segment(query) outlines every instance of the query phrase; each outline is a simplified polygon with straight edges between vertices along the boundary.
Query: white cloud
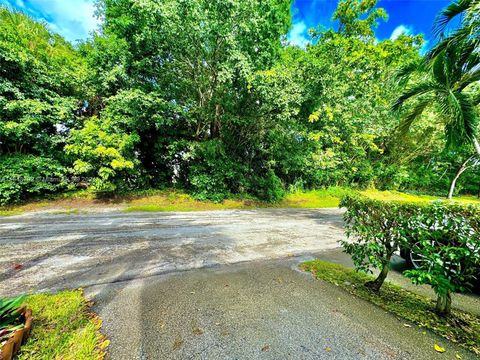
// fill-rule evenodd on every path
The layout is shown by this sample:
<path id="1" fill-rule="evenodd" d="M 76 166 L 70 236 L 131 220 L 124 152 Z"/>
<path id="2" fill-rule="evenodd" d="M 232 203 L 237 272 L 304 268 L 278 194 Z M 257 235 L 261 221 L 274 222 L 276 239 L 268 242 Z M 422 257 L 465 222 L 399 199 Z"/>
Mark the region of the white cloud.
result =
<path id="1" fill-rule="evenodd" d="M 287 37 L 290 44 L 298 46 L 305 48 L 310 41 L 307 37 L 308 36 L 307 32 L 307 28 L 306 24 L 302 21 L 293 24 L 293 26 L 289 33 Z"/>
<path id="2" fill-rule="evenodd" d="M 390 40 L 395 40 L 401 35 L 408 35 L 412 34 L 413 30 L 412 27 L 407 26 L 403 25 L 398 25 L 393 31 L 390 37 Z"/>
<path id="3" fill-rule="evenodd" d="M 95 8 L 92 0 L 30 0 L 26 1 L 22 0 L 15 0 L 15 4 L 17 8 L 28 13 L 35 18 L 46 22 L 50 26 L 51 30 L 60 34 L 70 41 L 74 41 L 87 38 L 91 32 L 97 29 L 100 21 L 94 17 Z"/>

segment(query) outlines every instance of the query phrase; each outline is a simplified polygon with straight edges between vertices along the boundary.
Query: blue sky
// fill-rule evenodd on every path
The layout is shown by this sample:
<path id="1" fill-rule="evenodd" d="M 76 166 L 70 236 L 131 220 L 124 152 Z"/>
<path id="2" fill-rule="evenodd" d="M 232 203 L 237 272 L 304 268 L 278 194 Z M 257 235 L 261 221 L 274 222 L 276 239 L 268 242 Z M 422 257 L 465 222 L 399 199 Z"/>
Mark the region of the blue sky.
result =
<path id="1" fill-rule="evenodd" d="M 94 16 L 94 9 L 93 0 L 0 0 L 0 4 L 6 5 L 15 9 L 20 10 L 30 15 L 35 18 L 46 22 L 52 30 L 60 34 L 70 41 L 74 42 L 81 39 L 86 39 L 91 31 L 95 30 L 98 26 L 99 22 Z"/>
<path id="2" fill-rule="evenodd" d="M 434 39 L 432 35 L 432 26 L 437 13 L 451 2 L 450 0 L 379 0 L 378 6 L 385 8 L 389 16 L 387 21 L 380 21 L 380 24 L 376 31 L 376 37 L 380 40 L 396 37 L 402 33 L 415 34 L 423 33 L 427 41 L 432 43 Z M 293 27 L 289 34 L 289 38 L 290 42 L 301 46 L 305 45 L 309 38 L 307 32 L 309 28 L 314 27 L 320 24 L 325 27 L 336 27 L 336 23 L 331 21 L 332 15 L 337 5 L 337 0 L 297 0 L 292 4 L 293 18 Z"/>
<path id="3" fill-rule="evenodd" d="M 98 28 L 99 22 L 93 15 L 94 11 L 93 0 L 0 0 L 0 3 L 23 11 L 38 19 L 47 22 L 52 30 L 59 33 L 70 41 L 74 41 L 87 38 L 90 32 Z M 403 32 L 415 34 L 424 33 L 427 40 L 432 41 L 431 31 L 433 22 L 437 13 L 451 1 L 447 0 L 380 0 L 379 5 L 387 10 L 389 17 L 388 22 L 381 22 L 376 32 L 376 37 L 381 40 L 397 36 Z M 332 23 L 330 19 L 336 7 L 337 0 L 297 0 L 292 4 L 293 18 L 293 27 L 288 36 L 291 43 L 304 46 L 308 40 L 308 29 L 320 24 L 326 27 L 335 27 L 336 24 Z"/>

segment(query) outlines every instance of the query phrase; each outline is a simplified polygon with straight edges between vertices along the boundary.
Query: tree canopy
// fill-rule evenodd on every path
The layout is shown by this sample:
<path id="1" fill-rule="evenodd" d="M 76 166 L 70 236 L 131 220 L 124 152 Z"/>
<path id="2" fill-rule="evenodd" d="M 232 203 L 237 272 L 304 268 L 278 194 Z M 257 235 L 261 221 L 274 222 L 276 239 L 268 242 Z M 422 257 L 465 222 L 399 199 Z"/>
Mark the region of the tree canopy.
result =
<path id="1" fill-rule="evenodd" d="M 286 191 L 339 185 L 446 192 L 459 166 L 471 155 L 469 147 L 476 135 L 480 92 L 479 77 L 477 0 L 459 0 L 440 13 L 436 30 L 441 39 L 426 56 L 422 56 L 423 37 L 407 35 L 380 41 L 374 36 L 377 24 L 388 19 L 386 11 L 377 6 L 377 0 L 341 0 L 331 18 L 338 23 L 337 30 L 311 29 L 312 40 L 304 49 L 288 43 L 287 35 L 292 23 L 289 0 L 98 0 L 97 12 L 103 21 L 101 30 L 86 41 L 73 45 L 24 14 L 0 7 L 0 167 L 7 176 L 0 188 L 0 204 L 19 201 L 33 195 L 87 186 L 96 192 L 108 193 L 153 187 L 181 187 L 201 199 L 221 200 L 234 195 L 251 196 L 270 201 L 279 200 Z M 474 192 L 480 185 L 478 173 L 470 169 L 459 181 L 459 190 Z M 445 24 L 462 13 L 462 25 L 450 33 L 445 33 Z M 36 179 L 56 178 L 41 182 L 45 186 L 32 186 Z M 391 111 L 395 100 L 402 111 Z"/>

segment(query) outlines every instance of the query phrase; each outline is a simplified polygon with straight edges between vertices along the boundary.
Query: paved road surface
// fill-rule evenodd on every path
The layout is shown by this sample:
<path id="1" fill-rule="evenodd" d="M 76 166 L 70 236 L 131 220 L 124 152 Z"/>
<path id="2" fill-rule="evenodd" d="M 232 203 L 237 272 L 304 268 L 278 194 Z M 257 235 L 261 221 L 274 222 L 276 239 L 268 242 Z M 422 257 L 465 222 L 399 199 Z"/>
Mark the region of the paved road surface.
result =
<path id="1" fill-rule="evenodd" d="M 352 296 L 334 285 L 316 280 L 310 275 L 295 270 L 300 259 L 290 258 L 281 260 L 259 261 L 208 268 L 89 288 L 86 293 L 96 301 L 94 308 L 103 319 L 104 328 L 111 341 L 110 358 L 122 360 L 193 359 L 223 360 L 228 359 L 254 360 L 258 359 L 281 360 L 287 359 L 298 360 L 417 360 L 454 359 L 457 351 L 464 360 L 475 359 L 475 356 L 440 338 L 413 325 L 406 327 L 403 321 L 371 304 Z M 434 343 L 446 346 L 447 352 L 443 354 L 435 353 Z"/>
<path id="2" fill-rule="evenodd" d="M 189 213 L 106 213 L 74 215 L 34 215 L 0 218 L 0 295 L 11 295 L 19 292 L 81 287 L 203 267 L 269 258 L 276 258 L 313 252 L 336 247 L 337 241 L 343 237 L 341 210 L 335 209 L 309 210 L 297 209 L 263 209 L 265 210 L 195 212 Z"/>
<path id="3" fill-rule="evenodd" d="M 309 210 L 263 210 L 186 213 L 104 213 L 85 215 L 28 215 L 0 219 L 0 296 L 30 291 L 83 287 L 95 303 L 94 309 L 103 319 L 104 331 L 111 341 L 109 358 L 118 360 L 197 359 L 401 359 L 407 360 L 454 359 L 457 351 L 467 360 L 475 357 L 428 332 L 424 334 L 415 326 L 405 327 L 404 322 L 371 304 L 351 296 L 333 285 L 315 280 L 309 275 L 297 271 L 297 265 L 310 254 L 334 261 L 348 262 L 348 258 L 336 249 L 336 242 L 343 237 L 341 211 L 337 209 Z M 438 354 L 433 349 L 434 342 L 445 345 L 448 353 Z"/>

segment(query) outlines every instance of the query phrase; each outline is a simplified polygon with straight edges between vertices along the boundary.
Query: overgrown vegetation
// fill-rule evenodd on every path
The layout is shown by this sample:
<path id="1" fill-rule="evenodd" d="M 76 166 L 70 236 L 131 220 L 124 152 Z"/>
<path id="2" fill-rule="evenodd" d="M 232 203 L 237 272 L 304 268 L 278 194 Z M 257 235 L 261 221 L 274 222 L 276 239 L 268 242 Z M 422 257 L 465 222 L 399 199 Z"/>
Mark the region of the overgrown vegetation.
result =
<path id="1" fill-rule="evenodd" d="M 17 359 L 39 360 L 47 359 L 96 360 L 103 359 L 105 349 L 109 343 L 100 333 L 101 321 L 91 313 L 81 291 L 65 291 L 55 294 L 40 294 L 28 296 L 25 304 L 32 309 L 34 317 L 34 325 L 28 341 L 21 349 Z"/>
<path id="2" fill-rule="evenodd" d="M 356 272 L 343 266 L 318 260 L 302 263 L 301 269 L 310 272 L 317 278 L 334 284 L 354 295 L 369 301 L 398 316 L 414 323 L 464 347 L 476 354 L 480 354 L 480 319 L 474 315 L 454 309 L 450 317 L 443 317 L 438 315 L 435 310 L 435 303 L 428 298 L 413 293 L 393 284 L 386 282 L 378 292 L 364 286 L 367 282 L 374 281 L 373 277 L 361 272 Z"/>
<path id="3" fill-rule="evenodd" d="M 450 203 L 433 202 L 429 203 L 387 202 L 356 196 L 346 196 L 340 204 L 348 209 L 345 214 L 346 230 L 349 241 L 340 241 L 346 252 L 351 255 L 356 269 L 365 272 L 371 271 L 371 268 L 380 268 L 380 274 L 376 280 L 366 285 L 377 291 L 380 289 L 388 273 L 391 257 L 398 250 L 406 249 L 420 259 L 415 269 L 406 271 L 405 275 L 416 284 L 429 284 L 438 296 L 436 310 L 438 314 L 448 316 L 451 312 L 451 293 L 469 291 L 480 275 L 480 207 Z"/>
<path id="4" fill-rule="evenodd" d="M 311 29 L 311 43 L 303 49 L 289 44 L 285 38 L 291 25 L 290 0 L 200 0 L 182 1 L 98 0 L 98 14 L 103 18 L 102 31 L 74 46 L 24 14 L 0 7 L 0 206 L 43 195 L 87 187 L 101 197 L 139 189 L 178 188 L 199 199 L 219 202 L 228 198 L 248 198 L 275 203 L 291 192 L 340 186 L 344 187 L 423 191 L 446 195 L 453 179 L 460 173 L 455 191 L 476 194 L 480 185 L 476 161 L 461 167 L 475 153 L 479 96 L 477 39 L 469 34 L 478 33 L 478 19 L 474 15 L 478 0 L 463 0 L 452 5 L 443 15 L 442 25 L 457 15 L 464 14 L 459 28 L 440 42 L 424 57 L 419 53 L 423 45 L 422 36 L 402 35 L 393 40 L 376 41 L 375 27 L 388 16 L 373 0 L 342 0 L 334 14 L 335 29 Z"/>

